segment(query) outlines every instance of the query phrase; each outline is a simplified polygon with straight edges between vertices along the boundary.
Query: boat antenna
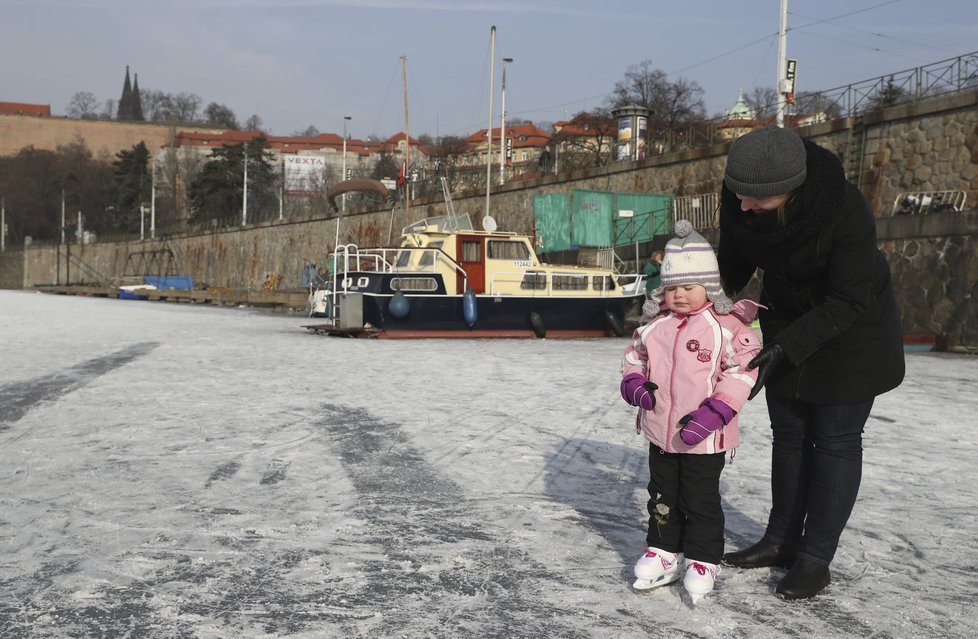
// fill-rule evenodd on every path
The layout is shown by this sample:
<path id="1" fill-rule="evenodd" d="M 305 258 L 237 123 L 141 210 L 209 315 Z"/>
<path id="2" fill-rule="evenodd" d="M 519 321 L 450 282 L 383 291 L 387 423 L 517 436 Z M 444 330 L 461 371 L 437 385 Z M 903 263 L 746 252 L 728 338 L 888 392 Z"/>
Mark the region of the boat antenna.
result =
<path id="1" fill-rule="evenodd" d="M 406 56 L 402 55 L 400 58 L 402 65 L 402 78 L 404 102 L 404 139 L 405 143 L 404 162 L 405 208 L 405 219 L 410 220 L 409 210 L 410 208 L 410 181 L 408 172 L 410 168 L 410 144 L 408 128 L 408 102 L 406 78 Z"/>

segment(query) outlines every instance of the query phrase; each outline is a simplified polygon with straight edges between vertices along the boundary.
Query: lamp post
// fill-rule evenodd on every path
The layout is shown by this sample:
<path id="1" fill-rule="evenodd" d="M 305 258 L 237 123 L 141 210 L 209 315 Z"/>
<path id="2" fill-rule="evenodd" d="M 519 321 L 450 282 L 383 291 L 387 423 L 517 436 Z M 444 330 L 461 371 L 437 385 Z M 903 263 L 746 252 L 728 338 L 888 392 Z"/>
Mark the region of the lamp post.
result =
<path id="1" fill-rule="evenodd" d="M 242 213 L 242 226 L 247 226 L 248 193 L 248 160 L 247 151 L 244 149 L 243 156 L 243 190 Z"/>
<path id="2" fill-rule="evenodd" d="M 504 183 L 504 170 L 507 158 L 506 155 L 509 150 L 506 141 L 505 133 L 506 117 L 506 65 L 512 62 L 513 58 L 503 58 L 502 81 L 501 110 L 501 115 L 500 158 L 499 181 L 500 186 Z"/>
<path id="3" fill-rule="evenodd" d="M 157 173 L 157 163 L 154 158 L 152 166 L 151 196 L 150 209 L 150 237 L 155 240 L 156 203 Z"/>
<path id="4" fill-rule="evenodd" d="M 341 181 L 345 181 L 347 178 L 347 166 L 346 162 L 347 148 L 347 123 L 351 120 L 351 116 L 344 116 L 343 129 L 342 173 L 343 172 Z M 343 193 L 341 197 L 341 208 L 342 212 L 345 212 L 346 193 Z"/>

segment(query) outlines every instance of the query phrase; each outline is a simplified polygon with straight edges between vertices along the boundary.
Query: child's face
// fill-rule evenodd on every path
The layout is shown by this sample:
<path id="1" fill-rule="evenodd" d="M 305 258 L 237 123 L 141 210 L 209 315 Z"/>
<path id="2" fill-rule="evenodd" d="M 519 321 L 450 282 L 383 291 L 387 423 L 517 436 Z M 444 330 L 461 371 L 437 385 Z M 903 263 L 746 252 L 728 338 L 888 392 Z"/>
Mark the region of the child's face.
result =
<path id="1" fill-rule="evenodd" d="M 707 291 L 702 285 L 696 284 L 689 284 L 678 286 L 669 286 L 664 289 L 664 299 L 666 306 L 669 310 L 685 313 L 697 310 L 707 303 Z"/>

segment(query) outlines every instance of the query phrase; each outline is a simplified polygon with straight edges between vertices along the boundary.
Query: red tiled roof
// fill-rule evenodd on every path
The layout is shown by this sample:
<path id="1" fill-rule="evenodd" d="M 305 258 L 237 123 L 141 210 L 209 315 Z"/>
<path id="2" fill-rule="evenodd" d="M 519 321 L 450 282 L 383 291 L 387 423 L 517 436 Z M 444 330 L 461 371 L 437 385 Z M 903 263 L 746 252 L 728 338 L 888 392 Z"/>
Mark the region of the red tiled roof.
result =
<path id="1" fill-rule="evenodd" d="M 21 115 L 41 117 L 51 117 L 50 105 L 33 104 L 10 102 L 0 102 L 0 114 Z"/>
<path id="2" fill-rule="evenodd" d="M 536 125 L 530 124 L 520 124 L 512 127 L 506 126 L 506 138 L 513 137 L 513 147 L 537 147 L 545 145 L 549 141 L 550 136 Z M 486 129 L 481 129 L 465 138 L 470 145 L 477 145 L 483 143 L 486 138 Z M 492 128 L 492 134 L 494 145 L 499 143 L 501 132 L 501 128 Z"/>

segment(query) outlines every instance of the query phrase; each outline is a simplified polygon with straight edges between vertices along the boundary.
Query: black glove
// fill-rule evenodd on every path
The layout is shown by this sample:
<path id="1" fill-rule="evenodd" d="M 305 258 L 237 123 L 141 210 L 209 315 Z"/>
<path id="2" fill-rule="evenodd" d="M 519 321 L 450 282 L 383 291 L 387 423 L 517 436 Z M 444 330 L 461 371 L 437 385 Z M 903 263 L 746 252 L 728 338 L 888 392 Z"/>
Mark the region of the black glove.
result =
<path id="1" fill-rule="evenodd" d="M 785 356 L 784 350 L 779 343 L 772 343 L 763 347 L 761 351 L 747 364 L 747 369 L 752 370 L 758 368 L 758 376 L 754 386 L 749 395 L 747 400 L 752 400 L 759 392 L 776 366 Z"/>

